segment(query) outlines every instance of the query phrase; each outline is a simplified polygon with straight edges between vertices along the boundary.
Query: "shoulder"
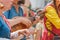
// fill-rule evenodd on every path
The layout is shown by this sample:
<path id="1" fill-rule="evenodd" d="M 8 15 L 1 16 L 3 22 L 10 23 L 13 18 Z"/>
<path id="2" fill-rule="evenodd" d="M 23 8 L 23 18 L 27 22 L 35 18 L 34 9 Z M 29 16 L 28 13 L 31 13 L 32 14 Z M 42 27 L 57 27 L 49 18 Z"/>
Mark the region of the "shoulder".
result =
<path id="1" fill-rule="evenodd" d="M 52 6 L 53 7 L 54 6 L 53 2 L 48 3 L 45 7 L 46 9 L 48 6 Z"/>
<path id="2" fill-rule="evenodd" d="M 8 11 L 4 11 L 3 14 L 4 15 L 8 15 L 9 13 L 9 9 Z"/>
<path id="3" fill-rule="evenodd" d="M 53 7 L 54 9 L 54 5 L 53 2 L 51 2 L 47 4 L 44 9 L 46 11 L 47 8 L 49 8 Z"/>

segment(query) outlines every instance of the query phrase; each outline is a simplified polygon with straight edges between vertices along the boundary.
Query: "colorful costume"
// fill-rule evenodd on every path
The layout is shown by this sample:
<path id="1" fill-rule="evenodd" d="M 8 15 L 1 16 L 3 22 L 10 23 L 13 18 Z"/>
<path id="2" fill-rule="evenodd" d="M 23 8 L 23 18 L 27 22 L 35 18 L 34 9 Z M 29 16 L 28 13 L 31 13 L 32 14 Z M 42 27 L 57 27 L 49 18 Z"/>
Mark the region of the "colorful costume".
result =
<path id="1" fill-rule="evenodd" d="M 54 36 L 56 36 L 57 35 L 60 36 L 60 19 L 57 12 L 56 12 L 56 9 L 53 6 L 48 6 L 46 7 L 46 13 L 45 13 L 45 17 L 44 17 L 44 24 L 45 24 L 45 27 L 46 28 L 45 31 L 44 30 L 43 37 L 42 37 L 42 40 L 53 40 Z M 49 29 L 50 31 L 46 30 Z M 52 31 L 51 33 L 50 31 Z M 53 35 L 56 34 L 56 35 Z M 52 33 L 52 32 L 54 32 Z M 54 34 L 53 33 L 54 33 Z"/>

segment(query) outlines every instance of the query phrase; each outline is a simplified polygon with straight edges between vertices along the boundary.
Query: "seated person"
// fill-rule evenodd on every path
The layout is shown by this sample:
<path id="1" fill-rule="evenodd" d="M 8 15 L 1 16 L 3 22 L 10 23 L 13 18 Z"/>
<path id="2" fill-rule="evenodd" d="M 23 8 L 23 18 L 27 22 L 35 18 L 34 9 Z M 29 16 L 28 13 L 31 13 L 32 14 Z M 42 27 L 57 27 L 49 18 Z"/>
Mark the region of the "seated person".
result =
<path id="1" fill-rule="evenodd" d="M 31 23 L 31 21 L 30 21 L 26 18 L 20 16 L 23 16 L 23 12 L 21 8 L 20 8 L 18 4 L 18 0 L 13 0 L 13 3 L 11 9 L 3 13 L 3 14 L 7 19 L 9 22 L 11 26 L 11 27 L 16 23 L 21 22 L 26 24 L 26 25 L 30 25 Z M 29 23 L 30 24 L 28 24 L 28 23 Z M 24 29 L 24 31 L 25 31 L 25 30 Z M 11 35 L 12 35 L 12 34 L 11 33 Z"/>
<path id="2" fill-rule="evenodd" d="M 13 3 L 11 9 L 5 12 L 4 13 L 3 15 L 7 18 L 11 26 L 15 25 L 15 23 L 19 23 L 20 22 L 24 23 L 29 26 L 31 26 L 32 22 L 31 24 L 31 21 L 26 18 L 22 17 L 23 16 L 23 12 L 21 8 L 19 7 L 18 0 L 13 0 Z M 25 2 L 21 3 L 24 4 L 24 3 Z M 36 20 L 37 20 L 37 19 L 36 18 Z"/>
<path id="3" fill-rule="evenodd" d="M 9 20 L 11 24 L 11 20 L 14 22 L 16 22 L 21 19 L 19 19 L 22 15 L 23 17 L 23 11 L 20 7 L 18 3 L 18 0 L 13 0 L 13 3 L 11 9 L 3 13 L 5 14 L 3 14 L 8 20 L 9 18 L 8 22 Z M 25 4 L 23 3 L 25 2 L 21 3 L 21 4 Z M 25 19 L 24 18 L 24 20 L 25 20 Z M 14 21 L 15 20 L 17 21 Z"/>
<path id="4" fill-rule="evenodd" d="M 0 40 L 2 40 L 1 38 L 6 38 L 6 39 L 10 39 L 10 25 L 8 23 L 4 15 L 2 15 L 3 11 L 5 11 L 7 10 L 10 9 L 11 6 L 11 2 L 12 0 L 0 0 Z M 7 4 L 7 3 L 9 3 Z M 6 6 L 6 5 L 8 5 Z M 3 5 L 4 4 L 4 5 Z M 5 8 L 5 9 L 4 9 Z M 4 39 L 3 40 L 4 40 Z"/>

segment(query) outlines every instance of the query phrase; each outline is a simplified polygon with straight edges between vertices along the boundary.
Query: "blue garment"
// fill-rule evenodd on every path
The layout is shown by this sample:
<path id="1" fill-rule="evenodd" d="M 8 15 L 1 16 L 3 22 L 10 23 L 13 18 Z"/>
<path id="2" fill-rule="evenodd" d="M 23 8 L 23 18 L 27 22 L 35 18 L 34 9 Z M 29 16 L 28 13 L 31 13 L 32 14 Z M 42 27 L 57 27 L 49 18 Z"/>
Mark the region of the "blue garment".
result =
<path id="1" fill-rule="evenodd" d="M 8 26 L 1 16 L 0 17 L 0 38 L 8 38 L 9 40 L 10 36 L 10 30 Z"/>
<path id="2" fill-rule="evenodd" d="M 7 19 L 10 19 L 16 16 L 23 16 L 23 11 L 21 7 L 19 7 L 19 9 L 17 10 L 19 10 L 17 14 L 15 7 L 13 5 L 12 8 L 9 10 L 3 13 L 3 16 L 4 14 Z"/>
<path id="3" fill-rule="evenodd" d="M 23 16 L 23 10 L 20 6 L 19 9 L 19 13 L 17 13 L 15 7 L 13 5 L 12 8 L 9 10 L 3 13 L 3 14 L 7 19 L 11 19 L 16 16 Z M 21 40 L 25 39 L 24 40 L 26 39 L 24 35 L 24 38 Z"/>

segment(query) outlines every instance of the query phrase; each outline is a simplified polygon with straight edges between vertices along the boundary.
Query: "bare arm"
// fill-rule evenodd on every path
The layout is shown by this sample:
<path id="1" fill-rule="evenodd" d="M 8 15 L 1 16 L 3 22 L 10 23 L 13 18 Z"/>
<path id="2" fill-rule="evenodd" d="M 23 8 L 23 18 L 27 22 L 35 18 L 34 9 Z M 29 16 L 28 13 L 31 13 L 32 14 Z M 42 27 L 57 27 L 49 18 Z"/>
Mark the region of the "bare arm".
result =
<path id="1" fill-rule="evenodd" d="M 17 18 L 12 18 L 14 19 L 7 19 L 9 22 L 11 26 L 18 24 L 20 21 L 21 23 L 21 20 Z"/>
<path id="2" fill-rule="evenodd" d="M 32 24 L 30 20 L 28 18 L 24 17 L 16 17 L 12 19 L 8 19 L 9 22 L 11 26 L 13 26 L 19 23 L 22 23 L 28 26 L 31 26 Z M 28 23 L 29 23 L 29 24 L 28 25 Z"/>

